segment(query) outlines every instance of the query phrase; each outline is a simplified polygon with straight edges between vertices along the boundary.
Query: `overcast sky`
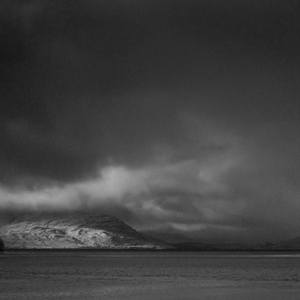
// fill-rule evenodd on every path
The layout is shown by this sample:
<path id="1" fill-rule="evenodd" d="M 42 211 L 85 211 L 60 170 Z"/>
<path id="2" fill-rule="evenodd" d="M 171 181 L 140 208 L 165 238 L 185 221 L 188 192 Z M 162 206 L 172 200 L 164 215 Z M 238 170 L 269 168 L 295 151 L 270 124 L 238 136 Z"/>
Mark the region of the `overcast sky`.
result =
<path id="1" fill-rule="evenodd" d="M 300 81 L 300 7 L 298 1 L 236 0 L 168 0 L 157 1 L 35 0 L 2 0 L 0 4 L 0 182 L 0 206 L 2 210 L 40 210 L 97 209 L 120 217 L 138 229 L 177 232 L 200 238 L 235 238 L 247 240 L 269 240 L 300 235 L 300 134 Z"/>

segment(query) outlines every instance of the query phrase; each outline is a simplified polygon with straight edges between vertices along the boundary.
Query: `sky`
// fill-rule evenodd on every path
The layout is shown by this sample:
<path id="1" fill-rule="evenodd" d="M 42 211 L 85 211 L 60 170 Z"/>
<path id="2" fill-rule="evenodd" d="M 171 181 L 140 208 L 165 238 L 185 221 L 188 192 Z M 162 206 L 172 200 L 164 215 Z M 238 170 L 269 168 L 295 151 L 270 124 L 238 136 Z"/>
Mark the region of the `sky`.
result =
<path id="1" fill-rule="evenodd" d="M 299 211 L 300 207 L 300 117 L 300 55 L 300 26 L 298 1 L 244 0 L 160 0 L 119 0 L 113 1 L 97 0 L 1 0 L 0 8 L 0 211 L 57 211 L 90 210 L 115 215 L 140 230 L 162 233 L 176 233 L 199 240 L 271 241 L 300 235 Z"/>

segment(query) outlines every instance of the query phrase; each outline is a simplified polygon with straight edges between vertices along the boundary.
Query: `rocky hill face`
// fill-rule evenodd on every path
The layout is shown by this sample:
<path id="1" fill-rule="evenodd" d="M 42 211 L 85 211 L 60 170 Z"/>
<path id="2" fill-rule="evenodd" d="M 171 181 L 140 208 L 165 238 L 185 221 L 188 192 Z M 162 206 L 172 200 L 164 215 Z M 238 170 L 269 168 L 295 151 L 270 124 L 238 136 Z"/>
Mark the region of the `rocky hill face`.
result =
<path id="1" fill-rule="evenodd" d="M 24 216 L 17 218 L 0 228 L 0 235 L 5 245 L 5 249 L 60 249 L 67 248 L 71 249 L 84 248 L 113 249 L 164 249 L 166 246 L 144 236 L 117 218 L 110 216 L 102 216 L 83 214 L 73 214 L 75 215 L 59 216 L 44 215 L 36 216 Z"/>

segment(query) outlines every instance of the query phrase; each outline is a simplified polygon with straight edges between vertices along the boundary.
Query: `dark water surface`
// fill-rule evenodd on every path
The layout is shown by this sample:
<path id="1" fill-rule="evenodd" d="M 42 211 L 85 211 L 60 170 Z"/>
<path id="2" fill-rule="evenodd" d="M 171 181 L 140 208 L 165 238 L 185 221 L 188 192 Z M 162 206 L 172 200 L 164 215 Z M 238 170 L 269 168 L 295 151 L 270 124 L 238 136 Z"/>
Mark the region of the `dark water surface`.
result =
<path id="1" fill-rule="evenodd" d="M 8 252 L 0 254 L 0 299 L 132 299 L 136 300 L 151 299 L 263 299 L 300 299 L 300 254 L 260 253 L 229 253 L 173 252 L 93 252 L 83 251 L 67 252 L 54 251 L 50 252 Z"/>

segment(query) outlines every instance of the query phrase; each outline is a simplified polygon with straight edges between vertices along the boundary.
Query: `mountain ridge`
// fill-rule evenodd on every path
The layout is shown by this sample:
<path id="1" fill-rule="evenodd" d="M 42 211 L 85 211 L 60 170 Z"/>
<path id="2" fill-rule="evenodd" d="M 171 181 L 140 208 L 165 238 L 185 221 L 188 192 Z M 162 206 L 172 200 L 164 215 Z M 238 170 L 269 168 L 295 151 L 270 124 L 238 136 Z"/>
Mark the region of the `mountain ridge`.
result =
<path id="1" fill-rule="evenodd" d="M 30 215 L 25 215 L 16 217 L 0 228 L 0 236 L 4 243 L 6 249 L 76 249 L 80 248 L 85 249 L 163 249 L 168 246 L 145 236 L 134 229 L 119 219 L 115 217 L 107 215 L 79 214 L 74 214 L 61 215 L 55 217 L 50 214 Z"/>

